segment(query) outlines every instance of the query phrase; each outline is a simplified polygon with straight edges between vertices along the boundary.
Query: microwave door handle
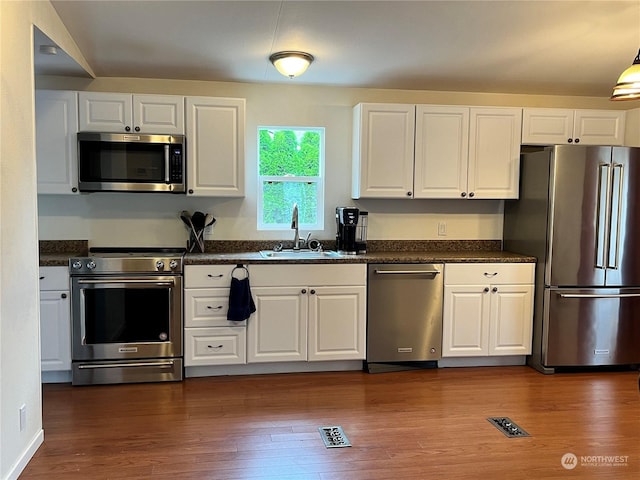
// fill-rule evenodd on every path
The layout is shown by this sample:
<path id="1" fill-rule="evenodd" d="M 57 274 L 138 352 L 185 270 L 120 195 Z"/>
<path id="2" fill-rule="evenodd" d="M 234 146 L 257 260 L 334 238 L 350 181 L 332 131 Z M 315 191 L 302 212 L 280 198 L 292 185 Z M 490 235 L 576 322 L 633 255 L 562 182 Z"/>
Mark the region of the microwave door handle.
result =
<path id="1" fill-rule="evenodd" d="M 169 145 L 165 143 L 164 147 L 165 161 L 165 183 L 168 184 L 170 183 L 170 176 L 169 172 L 170 166 L 170 152 Z"/>

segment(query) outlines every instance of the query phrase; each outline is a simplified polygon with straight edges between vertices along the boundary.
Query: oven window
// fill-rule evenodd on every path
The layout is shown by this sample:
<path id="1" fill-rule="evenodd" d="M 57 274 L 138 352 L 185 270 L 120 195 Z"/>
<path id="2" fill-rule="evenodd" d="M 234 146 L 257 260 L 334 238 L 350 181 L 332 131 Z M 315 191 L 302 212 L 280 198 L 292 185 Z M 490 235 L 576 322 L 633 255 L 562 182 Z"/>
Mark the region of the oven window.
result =
<path id="1" fill-rule="evenodd" d="M 85 340 L 87 344 L 120 343 L 153 342 L 168 341 L 170 334 L 170 288 L 100 288 L 83 290 L 85 303 Z"/>
<path id="2" fill-rule="evenodd" d="M 125 182 L 156 183 L 165 181 L 165 144 L 143 144 L 89 141 L 82 141 L 80 145 L 80 181 L 85 182 Z"/>

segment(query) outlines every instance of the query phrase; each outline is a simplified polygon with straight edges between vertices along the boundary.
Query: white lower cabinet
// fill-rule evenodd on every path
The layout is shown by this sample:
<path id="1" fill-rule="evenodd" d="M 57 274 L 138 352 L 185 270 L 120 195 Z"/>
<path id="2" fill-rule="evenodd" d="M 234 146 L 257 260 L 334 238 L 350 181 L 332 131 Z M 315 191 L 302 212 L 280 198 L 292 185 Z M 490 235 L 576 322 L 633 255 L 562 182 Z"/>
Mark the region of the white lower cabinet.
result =
<path id="1" fill-rule="evenodd" d="M 229 287 L 236 265 L 186 265 L 184 273 L 185 292 L 184 297 L 184 367 L 196 366 L 246 364 L 246 322 L 227 321 Z M 240 278 L 244 273 L 244 269 L 238 269 L 235 274 Z"/>
<path id="2" fill-rule="evenodd" d="M 59 372 L 71 370 L 71 323 L 69 278 L 67 267 L 40 267 L 39 271 L 40 281 L 40 323 L 41 371 L 46 372 Z"/>
<path id="3" fill-rule="evenodd" d="M 305 264 L 301 265 L 250 265 L 252 291 L 256 304 L 256 312 L 248 321 L 248 363 L 331 360 L 355 360 L 364 359 L 366 355 L 366 264 L 336 265 Z"/>
<path id="4" fill-rule="evenodd" d="M 443 336 L 443 357 L 495 356 L 506 355 L 526 355 L 531 353 L 533 316 L 534 264 L 528 263 L 488 263 L 484 264 L 446 264 L 445 269 Z"/>

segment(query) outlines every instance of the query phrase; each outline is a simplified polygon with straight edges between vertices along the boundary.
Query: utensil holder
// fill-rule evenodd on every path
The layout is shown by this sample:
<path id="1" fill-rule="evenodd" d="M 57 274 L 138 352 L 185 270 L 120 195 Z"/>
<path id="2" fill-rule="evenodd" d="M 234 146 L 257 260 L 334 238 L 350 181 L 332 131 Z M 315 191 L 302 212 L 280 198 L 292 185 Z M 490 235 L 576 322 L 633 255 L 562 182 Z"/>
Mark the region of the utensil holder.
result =
<path id="1" fill-rule="evenodd" d="M 188 252 L 193 253 L 204 253 L 205 251 L 204 239 L 198 233 L 191 229 L 189 232 L 189 238 L 187 244 L 187 248 Z"/>

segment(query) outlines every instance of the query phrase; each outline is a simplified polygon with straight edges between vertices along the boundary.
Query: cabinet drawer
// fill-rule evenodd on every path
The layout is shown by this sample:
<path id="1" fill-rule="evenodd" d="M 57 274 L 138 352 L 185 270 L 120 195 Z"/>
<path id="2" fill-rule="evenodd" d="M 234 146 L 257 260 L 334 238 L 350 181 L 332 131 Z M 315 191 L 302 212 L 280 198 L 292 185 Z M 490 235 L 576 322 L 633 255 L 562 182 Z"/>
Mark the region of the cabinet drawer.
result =
<path id="1" fill-rule="evenodd" d="M 228 288 L 231 282 L 231 273 L 237 265 L 185 265 L 184 280 L 185 288 L 208 288 L 219 287 Z M 244 273 L 236 275 L 239 278 L 244 278 Z"/>
<path id="2" fill-rule="evenodd" d="M 217 327 L 215 328 L 189 328 L 185 329 L 185 366 L 208 365 L 241 364 L 246 364 L 246 327 Z"/>
<path id="3" fill-rule="evenodd" d="M 53 267 L 39 267 L 40 289 L 42 291 L 54 290 L 61 291 L 66 291 L 70 290 L 68 267 L 58 266 Z"/>
<path id="4" fill-rule="evenodd" d="M 446 285 L 508 284 L 532 284 L 534 281 L 534 263 L 476 263 L 472 264 L 466 263 L 464 264 L 446 264 L 444 280 Z"/>
<path id="5" fill-rule="evenodd" d="M 237 326 L 245 326 L 247 321 L 239 322 L 228 321 L 227 316 L 229 301 L 229 288 L 221 288 L 217 289 L 186 289 L 184 301 L 185 303 L 185 327 L 214 327 Z"/>

